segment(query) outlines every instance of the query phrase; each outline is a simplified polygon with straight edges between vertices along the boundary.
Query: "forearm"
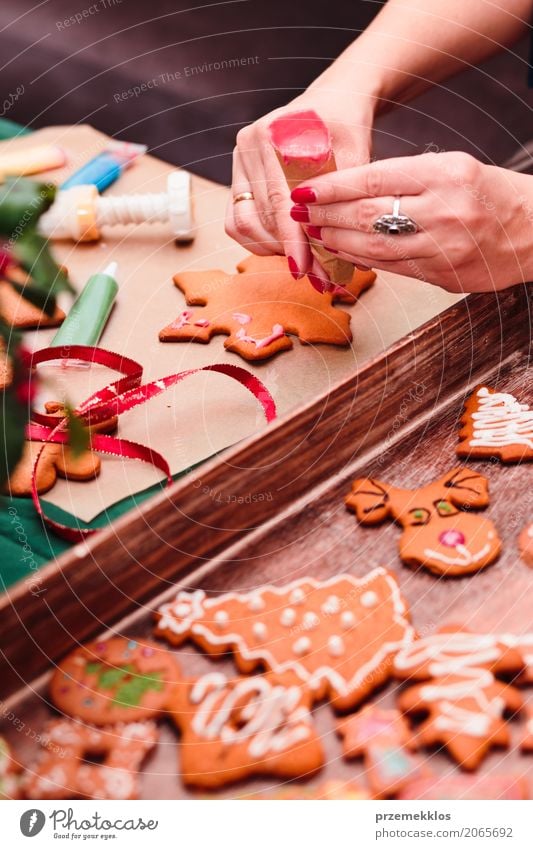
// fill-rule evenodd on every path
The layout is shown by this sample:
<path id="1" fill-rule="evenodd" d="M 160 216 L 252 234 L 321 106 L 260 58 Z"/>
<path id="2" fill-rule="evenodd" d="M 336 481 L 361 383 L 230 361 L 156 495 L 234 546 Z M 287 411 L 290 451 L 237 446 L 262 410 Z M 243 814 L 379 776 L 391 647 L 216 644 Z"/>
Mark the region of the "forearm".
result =
<path id="1" fill-rule="evenodd" d="M 354 95 L 360 94 L 376 99 L 376 111 L 382 111 L 395 102 L 405 102 L 431 86 L 470 66 L 486 59 L 516 42 L 527 30 L 533 11 L 533 0 L 389 0 L 371 24 L 361 35 L 312 86 L 348 89 Z"/>

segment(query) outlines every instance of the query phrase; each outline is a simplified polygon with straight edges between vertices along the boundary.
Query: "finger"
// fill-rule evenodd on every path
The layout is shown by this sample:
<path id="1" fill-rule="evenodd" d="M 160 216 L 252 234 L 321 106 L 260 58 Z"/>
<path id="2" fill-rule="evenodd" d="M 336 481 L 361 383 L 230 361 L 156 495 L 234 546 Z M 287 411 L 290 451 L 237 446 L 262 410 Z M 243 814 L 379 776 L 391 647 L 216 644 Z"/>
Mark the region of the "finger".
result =
<path id="1" fill-rule="evenodd" d="M 285 253 L 296 265 L 303 275 L 311 266 L 312 256 L 307 238 L 301 226 L 290 217 L 290 210 L 293 205 L 290 196 L 290 192 L 280 164 L 273 150 L 268 136 L 261 146 L 261 167 L 265 177 L 264 189 L 266 197 L 261 204 L 263 222 L 266 229 L 276 232 L 278 240 L 283 244 Z"/>
<path id="2" fill-rule="evenodd" d="M 380 197 L 404 195 L 419 195 L 435 182 L 436 174 L 439 178 L 441 173 L 439 154 L 429 154 L 417 155 L 384 160 L 357 167 L 329 173 L 305 182 L 292 191 L 293 200 L 297 203 L 301 188 L 310 189 L 316 198 L 306 202 L 329 203 L 343 202 L 368 197 Z"/>
<path id="3" fill-rule="evenodd" d="M 252 253 L 261 256 L 269 256 L 282 252 L 282 247 L 274 240 L 270 240 L 269 234 L 264 233 L 264 238 L 257 240 L 250 240 L 250 238 L 239 230 L 234 218 L 234 206 L 231 196 L 227 205 L 225 219 L 225 232 L 232 238 Z"/>
<path id="4" fill-rule="evenodd" d="M 233 154 L 233 172 L 232 193 L 226 215 L 226 232 L 244 246 L 256 254 L 260 250 L 262 255 L 277 253 L 283 253 L 283 248 L 276 236 L 264 228 L 257 207 L 257 202 L 254 189 L 247 176 L 239 150 L 235 148 Z M 243 192 L 249 192 L 254 195 L 253 199 L 239 201 L 234 204 L 233 199 Z"/>
<path id="5" fill-rule="evenodd" d="M 367 233 L 372 232 L 377 218 L 393 212 L 394 196 L 372 199 L 363 199 L 350 202 L 326 204 L 313 204 L 306 207 L 310 225 L 320 227 L 332 227 L 341 229 L 356 230 Z M 425 221 L 430 221 L 430 206 L 426 195 L 402 197 L 401 201 L 400 214 L 409 215 L 420 229 Z"/>
<path id="6" fill-rule="evenodd" d="M 415 234 L 391 236 L 373 232 L 369 233 L 327 227 L 321 229 L 321 239 L 325 249 L 332 249 L 347 254 L 352 257 L 366 257 L 371 265 L 381 261 L 401 261 L 407 259 L 426 258 L 436 256 L 439 250 L 433 240 L 426 233 L 420 232 Z"/>
<path id="7" fill-rule="evenodd" d="M 263 230 L 269 233 L 280 245 L 280 252 L 287 256 L 292 273 L 297 278 L 303 275 L 310 266 L 311 256 L 307 240 L 300 227 L 290 219 L 289 211 L 291 204 L 289 190 L 284 176 L 271 145 L 267 127 L 253 124 L 253 132 L 248 128 L 238 134 L 238 147 L 237 164 L 238 172 L 253 188 L 257 213 Z"/>

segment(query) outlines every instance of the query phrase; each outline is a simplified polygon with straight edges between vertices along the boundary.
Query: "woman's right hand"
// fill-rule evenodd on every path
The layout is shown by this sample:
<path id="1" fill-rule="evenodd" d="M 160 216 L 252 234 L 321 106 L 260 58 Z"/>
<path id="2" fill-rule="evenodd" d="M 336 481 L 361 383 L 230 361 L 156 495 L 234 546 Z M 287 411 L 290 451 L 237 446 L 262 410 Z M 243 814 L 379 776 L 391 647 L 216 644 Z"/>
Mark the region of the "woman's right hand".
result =
<path id="1" fill-rule="evenodd" d="M 263 256 L 275 254 L 286 255 L 292 272 L 296 279 L 309 272 L 324 280 L 325 275 L 317 261 L 312 256 L 303 226 L 291 219 L 290 210 L 293 204 L 283 172 L 270 142 L 269 127 L 273 119 L 283 114 L 312 109 L 324 120 L 330 131 L 338 170 L 368 163 L 371 153 L 371 137 L 375 106 L 373 98 L 351 93 L 345 89 L 326 87 L 317 81 L 301 96 L 239 131 L 233 157 L 233 179 L 226 217 L 226 232 L 251 252 Z M 233 203 L 233 198 L 243 192 L 253 192 L 254 199 Z"/>

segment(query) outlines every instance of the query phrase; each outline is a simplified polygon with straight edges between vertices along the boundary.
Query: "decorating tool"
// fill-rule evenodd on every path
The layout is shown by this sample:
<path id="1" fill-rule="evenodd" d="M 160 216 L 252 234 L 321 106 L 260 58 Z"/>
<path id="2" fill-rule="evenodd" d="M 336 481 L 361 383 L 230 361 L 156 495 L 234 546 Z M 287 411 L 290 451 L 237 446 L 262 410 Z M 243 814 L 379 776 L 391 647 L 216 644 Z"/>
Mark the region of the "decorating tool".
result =
<path id="1" fill-rule="evenodd" d="M 150 223 L 168 223 L 177 242 L 190 242 L 195 237 L 192 204 L 191 175 L 184 171 L 173 171 L 167 177 L 167 192 L 101 197 L 94 185 L 76 186 L 58 193 L 52 207 L 39 219 L 39 232 L 45 237 L 55 239 L 72 239 L 77 242 L 96 241 L 101 237 L 100 228 L 104 226 Z"/>
<path id="2" fill-rule="evenodd" d="M 0 153 L 0 181 L 3 182 L 8 176 L 25 176 L 62 167 L 67 163 L 67 157 L 65 151 L 57 145 L 42 145 L 33 147 L 14 150 L 10 152 Z"/>
<path id="3" fill-rule="evenodd" d="M 146 145 L 117 141 L 111 141 L 105 149 L 85 164 L 67 179 L 61 186 L 62 191 L 76 186 L 85 185 L 94 185 L 101 193 L 115 182 L 126 168 L 130 167 L 136 159 L 147 151 Z"/>
<path id="4" fill-rule="evenodd" d="M 108 319 L 118 291 L 118 285 L 115 279 L 118 267 L 117 262 L 111 262 L 104 270 L 93 275 L 89 279 L 50 344 L 53 347 L 69 348 L 74 345 L 94 346 L 98 343 Z"/>

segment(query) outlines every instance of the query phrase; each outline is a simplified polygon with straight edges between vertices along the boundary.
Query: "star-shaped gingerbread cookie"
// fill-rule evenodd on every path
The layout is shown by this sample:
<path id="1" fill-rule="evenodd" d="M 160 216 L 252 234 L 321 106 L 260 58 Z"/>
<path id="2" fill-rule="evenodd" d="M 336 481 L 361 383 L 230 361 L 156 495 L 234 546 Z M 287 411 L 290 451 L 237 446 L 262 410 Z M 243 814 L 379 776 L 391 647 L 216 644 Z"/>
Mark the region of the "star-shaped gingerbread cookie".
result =
<path id="1" fill-rule="evenodd" d="M 351 282 L 343 289 L 339 288 L 333 293 L 318 293 L 305 278 L 296 282 L 290 273 L 285 257 L 263 257 L 249 256 L 237 265 L 238 273 L 231 275 L 219 270 L 181 272 L 174 277 L 175 284 L 185 295 L 187 306 L 194 309 L 184 309 L 174 321 L 160 331 L 159 337 L 162 342 L 192 341 L 206 343 L 215 335 L 223 334 L 227 336 L 224 346 L 247 360 L 263 360 L 281 351 L 292 348 L 291 335 L 297 335 L 303 344 L 323 343 L 346 347 L 352 340 L 349 314 L 335 306 L 334 302 L 353 304 L 361 293 L 373 283 L 376 275 L 372 272 L 356 271 Z"/>

